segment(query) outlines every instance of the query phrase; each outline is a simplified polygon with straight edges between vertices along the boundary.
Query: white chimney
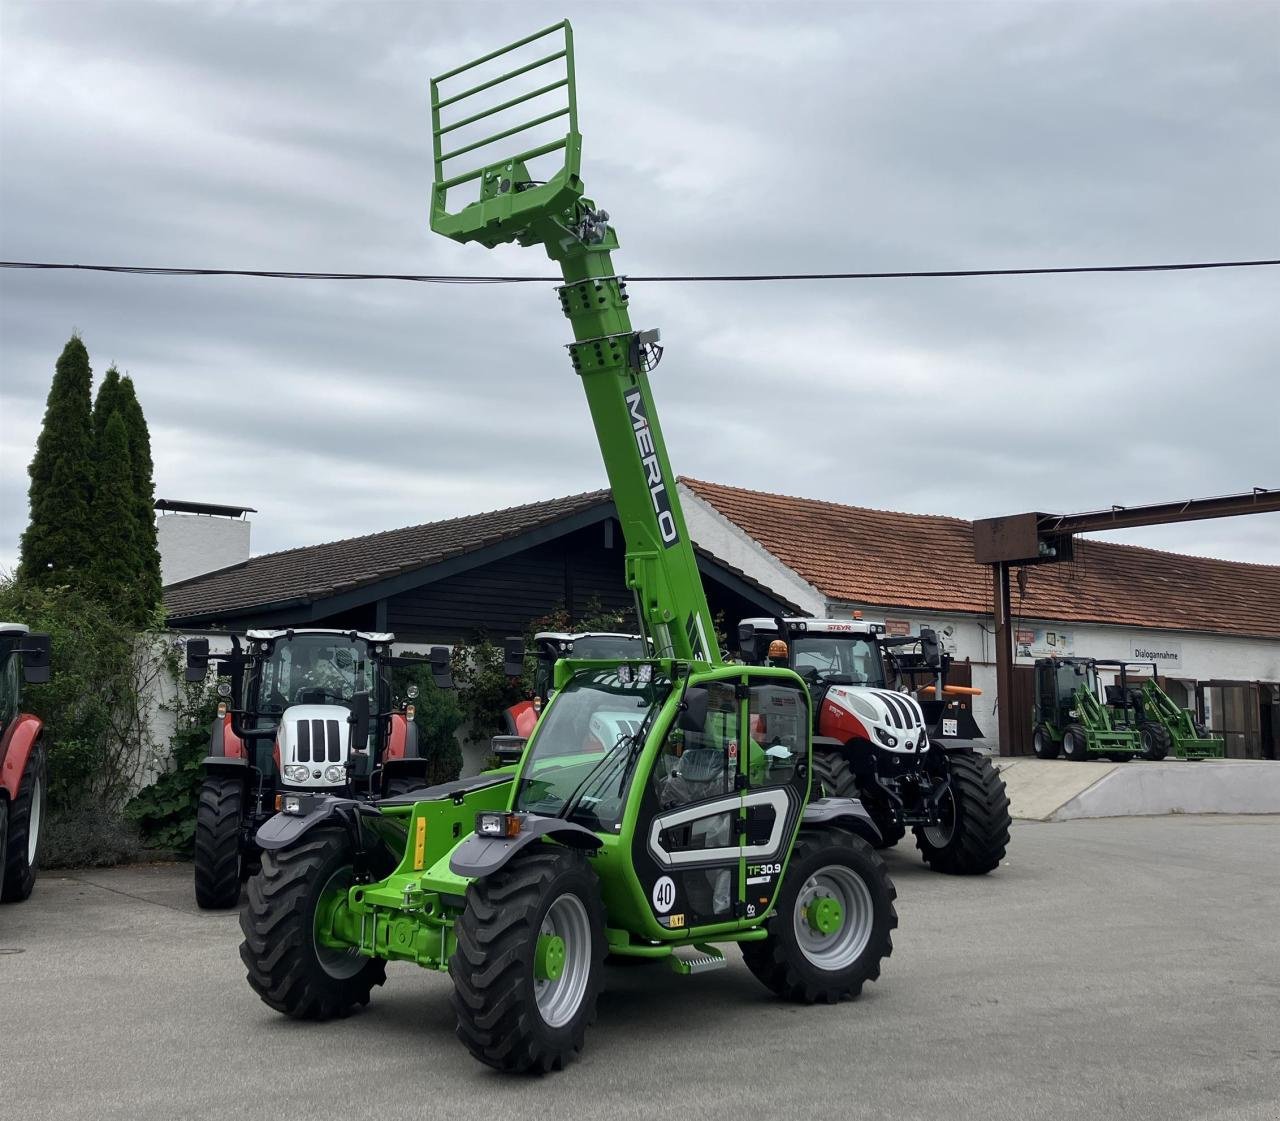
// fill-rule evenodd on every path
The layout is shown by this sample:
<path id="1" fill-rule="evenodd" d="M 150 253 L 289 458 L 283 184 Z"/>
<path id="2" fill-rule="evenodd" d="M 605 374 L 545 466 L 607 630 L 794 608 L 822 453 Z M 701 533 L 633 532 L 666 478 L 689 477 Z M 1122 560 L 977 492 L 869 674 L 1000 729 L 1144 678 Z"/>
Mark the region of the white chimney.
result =
<path id="1" fill-rule="evenodd" d="M 251 524 L 245 515 L 258 512 L 252 508 L 163 499 L 154 502 L 159 515 L 157 522 L 157 537 L 161 563 L 162 584 L 166 586 L 245 562 L 249 559 Z"/>

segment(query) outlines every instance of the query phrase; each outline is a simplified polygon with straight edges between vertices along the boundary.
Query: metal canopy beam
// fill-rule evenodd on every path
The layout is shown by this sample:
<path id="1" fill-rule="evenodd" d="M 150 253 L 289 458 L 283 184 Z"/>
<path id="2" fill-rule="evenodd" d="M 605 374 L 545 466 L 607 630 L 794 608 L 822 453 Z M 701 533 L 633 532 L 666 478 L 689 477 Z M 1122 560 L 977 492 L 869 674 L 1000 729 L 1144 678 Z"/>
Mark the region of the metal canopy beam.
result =
<path id="1" fill-rule="evenodd" d="M 1070 538 L 1076 534 L 1280 511 L 1280 489 L 1255 487 L 1250 491 L 1225 496 L 1160 503 L 1134 507 L 1113 506 L 1105 510 L 1063 515 L 1032 513 L 978 520 L 973 523 L 974 560 L 991 566 L 996 643 L 997 708 L 999 731 L 999 750 L 1002 755 L 1011 754 L 1014 737 L 1012 708 L 1014 653 L 1009 593 L 1010 566 L 1063 562 L 1071 558 Z"/>

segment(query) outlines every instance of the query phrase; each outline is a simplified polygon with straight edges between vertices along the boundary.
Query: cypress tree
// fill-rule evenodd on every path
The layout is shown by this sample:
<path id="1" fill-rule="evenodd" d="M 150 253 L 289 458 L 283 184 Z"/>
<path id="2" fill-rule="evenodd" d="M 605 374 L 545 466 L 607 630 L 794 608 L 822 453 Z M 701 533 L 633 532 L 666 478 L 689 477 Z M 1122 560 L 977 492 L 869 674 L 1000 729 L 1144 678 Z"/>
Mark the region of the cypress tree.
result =
<path id="1" fill-rule="evenodd" d="M 153 612 L 162 602 L 161 573 L 154 508 L 154 493 L 153 466 L 148 427 L 131 378 L 126 376 L 119 380 L 117 395 L 118 407 L 126 429 L 135 500 L 136 547 L 139 566 L 135 575 L 140 602 Z"/>
<path id="2" fill-rule="evenodd" d="M 102 453 L 90 519 L 98 546 L 89 575 L 88 583 L 94 594 L 121 623 L 139 627 L 146 624 L 151 609 L 143 601 L 137 578 L 139 566 L 136 525 L 136 503 L 126 424 L 118 407 L 110 415 L 105 425 Z"/>
<path id="3" fill-rule="evenodd" d="M 35 455 L 29 467 L 30 520 L 21 542 L 19 578 L 47 586 L 76 583 L 85 578 L 96 550 L 89 518 L 93 489 L 91 394 L 92 375 L 87 351 L 79 336 L 72 335 L 57 362 Z"/>
<path id="4" fill-rule="evenodd" d="M 107 371 L 95 394 L 92 417 L 94 441 L 94 465 L 101 461 L 106 425 L 112 411 L 118 407 L 120 392 L 120 375 L 114 363 Z"/>

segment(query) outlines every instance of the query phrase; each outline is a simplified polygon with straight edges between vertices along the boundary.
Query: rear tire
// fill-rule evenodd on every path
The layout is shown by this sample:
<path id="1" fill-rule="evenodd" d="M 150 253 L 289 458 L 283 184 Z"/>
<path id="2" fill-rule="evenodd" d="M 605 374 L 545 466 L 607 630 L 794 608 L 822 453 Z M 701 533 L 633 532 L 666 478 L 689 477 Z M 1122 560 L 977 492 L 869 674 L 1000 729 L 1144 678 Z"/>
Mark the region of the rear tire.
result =
<path id="1" fill-rule="evenodd" d="M 476 1059 L 501 1071 L 542 1073 L 561 1069 L 582 1051 L 587 1027 L 595 1021 L 606 947 L 603 909 L 597 875 L 580 851 L 548 845 L 536 845 L 516 855 L 504 868 L 468 886 L 465 909 L 455 926 L 457 946 L 448 966 L 454 985 L 452 1001 L 457 1016 L 456 1035 Z M 548 939 L 559 944 L 559 973 L 539 979 L 537 973 L 546 970 Z"/>
<path id="2" fill-rule="evenodd" d="M 354 879 L 349 841 L 341 829 L 316 829 L 294 848 L 262 854 L 262 871 L 248 882 L 248 899 L 239 919 L 244 938 L 240 951 L 249 984 L 267 1005 L 293 1019 L 326 1020 L 347 1015 L 353 1007 L 368 1005 L 372 988 L 385 982 L 385 961 L 365 957 L 354 951 L 324 946 L 316 928 L 327 908 L 337 905 Z"/>
<path id="3" fill-rule="evenodd" d="M 938 826 L 915 826 L 916 844 L 926 864 L 935 871 L 953 875 L 982 875 L 997 868 L 1007 849 L 1011 821 L 1005 783 L 988 758 L 978 755 L 955 754 L 948 757 L 950 773 L 950 792 L 943 805 L 944 812 L 950 804 L 949 820 Z"/>
<path id="4" fill-rule="evenodd" d="M 241 885 L 244 880 L 241 841 L 244 795 L 244 786 L 237 778 L 206 777 L 199 792 L 194 847 L 194 871 L 196 902 L 200 908 L 225 910 L 236 907 L 240 899 Z"/>
<path id="5" fill-rule="evenodd" d="M 785 999 L 803 1003 L 832 1003 L 857 997 L 865 983 L 879 978 L 882 961 L 892 954 L 892 933 L 898 921 L 893 903 L 897 893 L 882 859 L 866 841 L 838 829 L 802 833 L 792 851 L 774 915 L 764 924 L 769 936 L 766 940 L 739 943 L 748 969 L 768 990 Z M 839 924 L 829 930 L 831 915 L 821 929 L 814 909 L 826 899 Z"/>
<path id="6" fill-rule="evenodd" d="M 1086 761 L 1089 755 L 1087 734 L 1083 726 L 1076 724 L 1069 724 L 1064 731 L 1062 744 L 1064 756 L 1068 759 L 1074 761 Z"/>
<path id="7" fill-rule="evenodd" d="M 412 791 L 425 788 L 427 783 L 423 780 L 401 777 L 393 777 L 384 781 L 382 785 L 382 798 L 396 798 Z"/>
<path id="8" fill-rule="evenodd" d="M 1153 721 L 1143 722 L 1139 728 L 1143 750 L 1142 757 L 1149 760 L 1159 760 L 1164 759 L 1172 748 L 1172 736 L 1168 729 L 1163 724 Z"/>
<path id="9" fill-rule="evenodd" d="M 0 866 L 0 902 L 18 902 L 27 899 L 32 893 L 38 873 L 48 788 L 47 761 L 43 741 L 37 741 L 31 750 L 19 781 L 17 797 L 8 806 L 5 851 Z"/>
<path id="10" fill-rule="evenodd" d="M 1048 760 L 1056 759 L 1060 752 L 1061 746 L 1053 737 L 1046 726 L 1038 725 L 1035 729 L 1033 735 L 1033 750 L 1036 757 L 1041 759 Z"/>

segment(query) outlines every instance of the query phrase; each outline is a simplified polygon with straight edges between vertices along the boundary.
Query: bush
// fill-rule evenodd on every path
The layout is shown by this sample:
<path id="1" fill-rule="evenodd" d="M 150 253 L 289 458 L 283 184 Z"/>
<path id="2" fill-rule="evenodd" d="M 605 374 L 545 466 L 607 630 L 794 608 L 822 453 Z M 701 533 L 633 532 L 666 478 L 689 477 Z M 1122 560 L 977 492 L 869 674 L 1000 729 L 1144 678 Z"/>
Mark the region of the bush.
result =
<path id="1" fill-rule="evenodd" d="M 420 665 L 398 665 L 392 670 L 393 695 L 402 701 L 410 684 L 418 685 L 419 694 L 415 701 L 414 723 L 418 730 L 419 750 L 428 761 L 427 778 L 429 784 L 452 781 L 459 777 L 463 763 L 462 754 L 455 733 L 465 719 L 455 691 L 440 689 L 435 683 L 428 663 L 424 658 Z M 422 656 L 410 654 L 404 658 L 417 660 Z"/>
<path id="2" fill-rule="evenodd" d="M 204 776 L 201 764 L 210 750 L 210 728 L 216 716 L 217 695 L 205 682 L 183 685 L 176 708 L 176 730 L 170 742 L 169 768 L 151 784 L 137 793 L 124 808 L 124 817 L 135 825 L 145 846 L 188 858 L 193 852 L 195 823 L 200 785 Z"/>

